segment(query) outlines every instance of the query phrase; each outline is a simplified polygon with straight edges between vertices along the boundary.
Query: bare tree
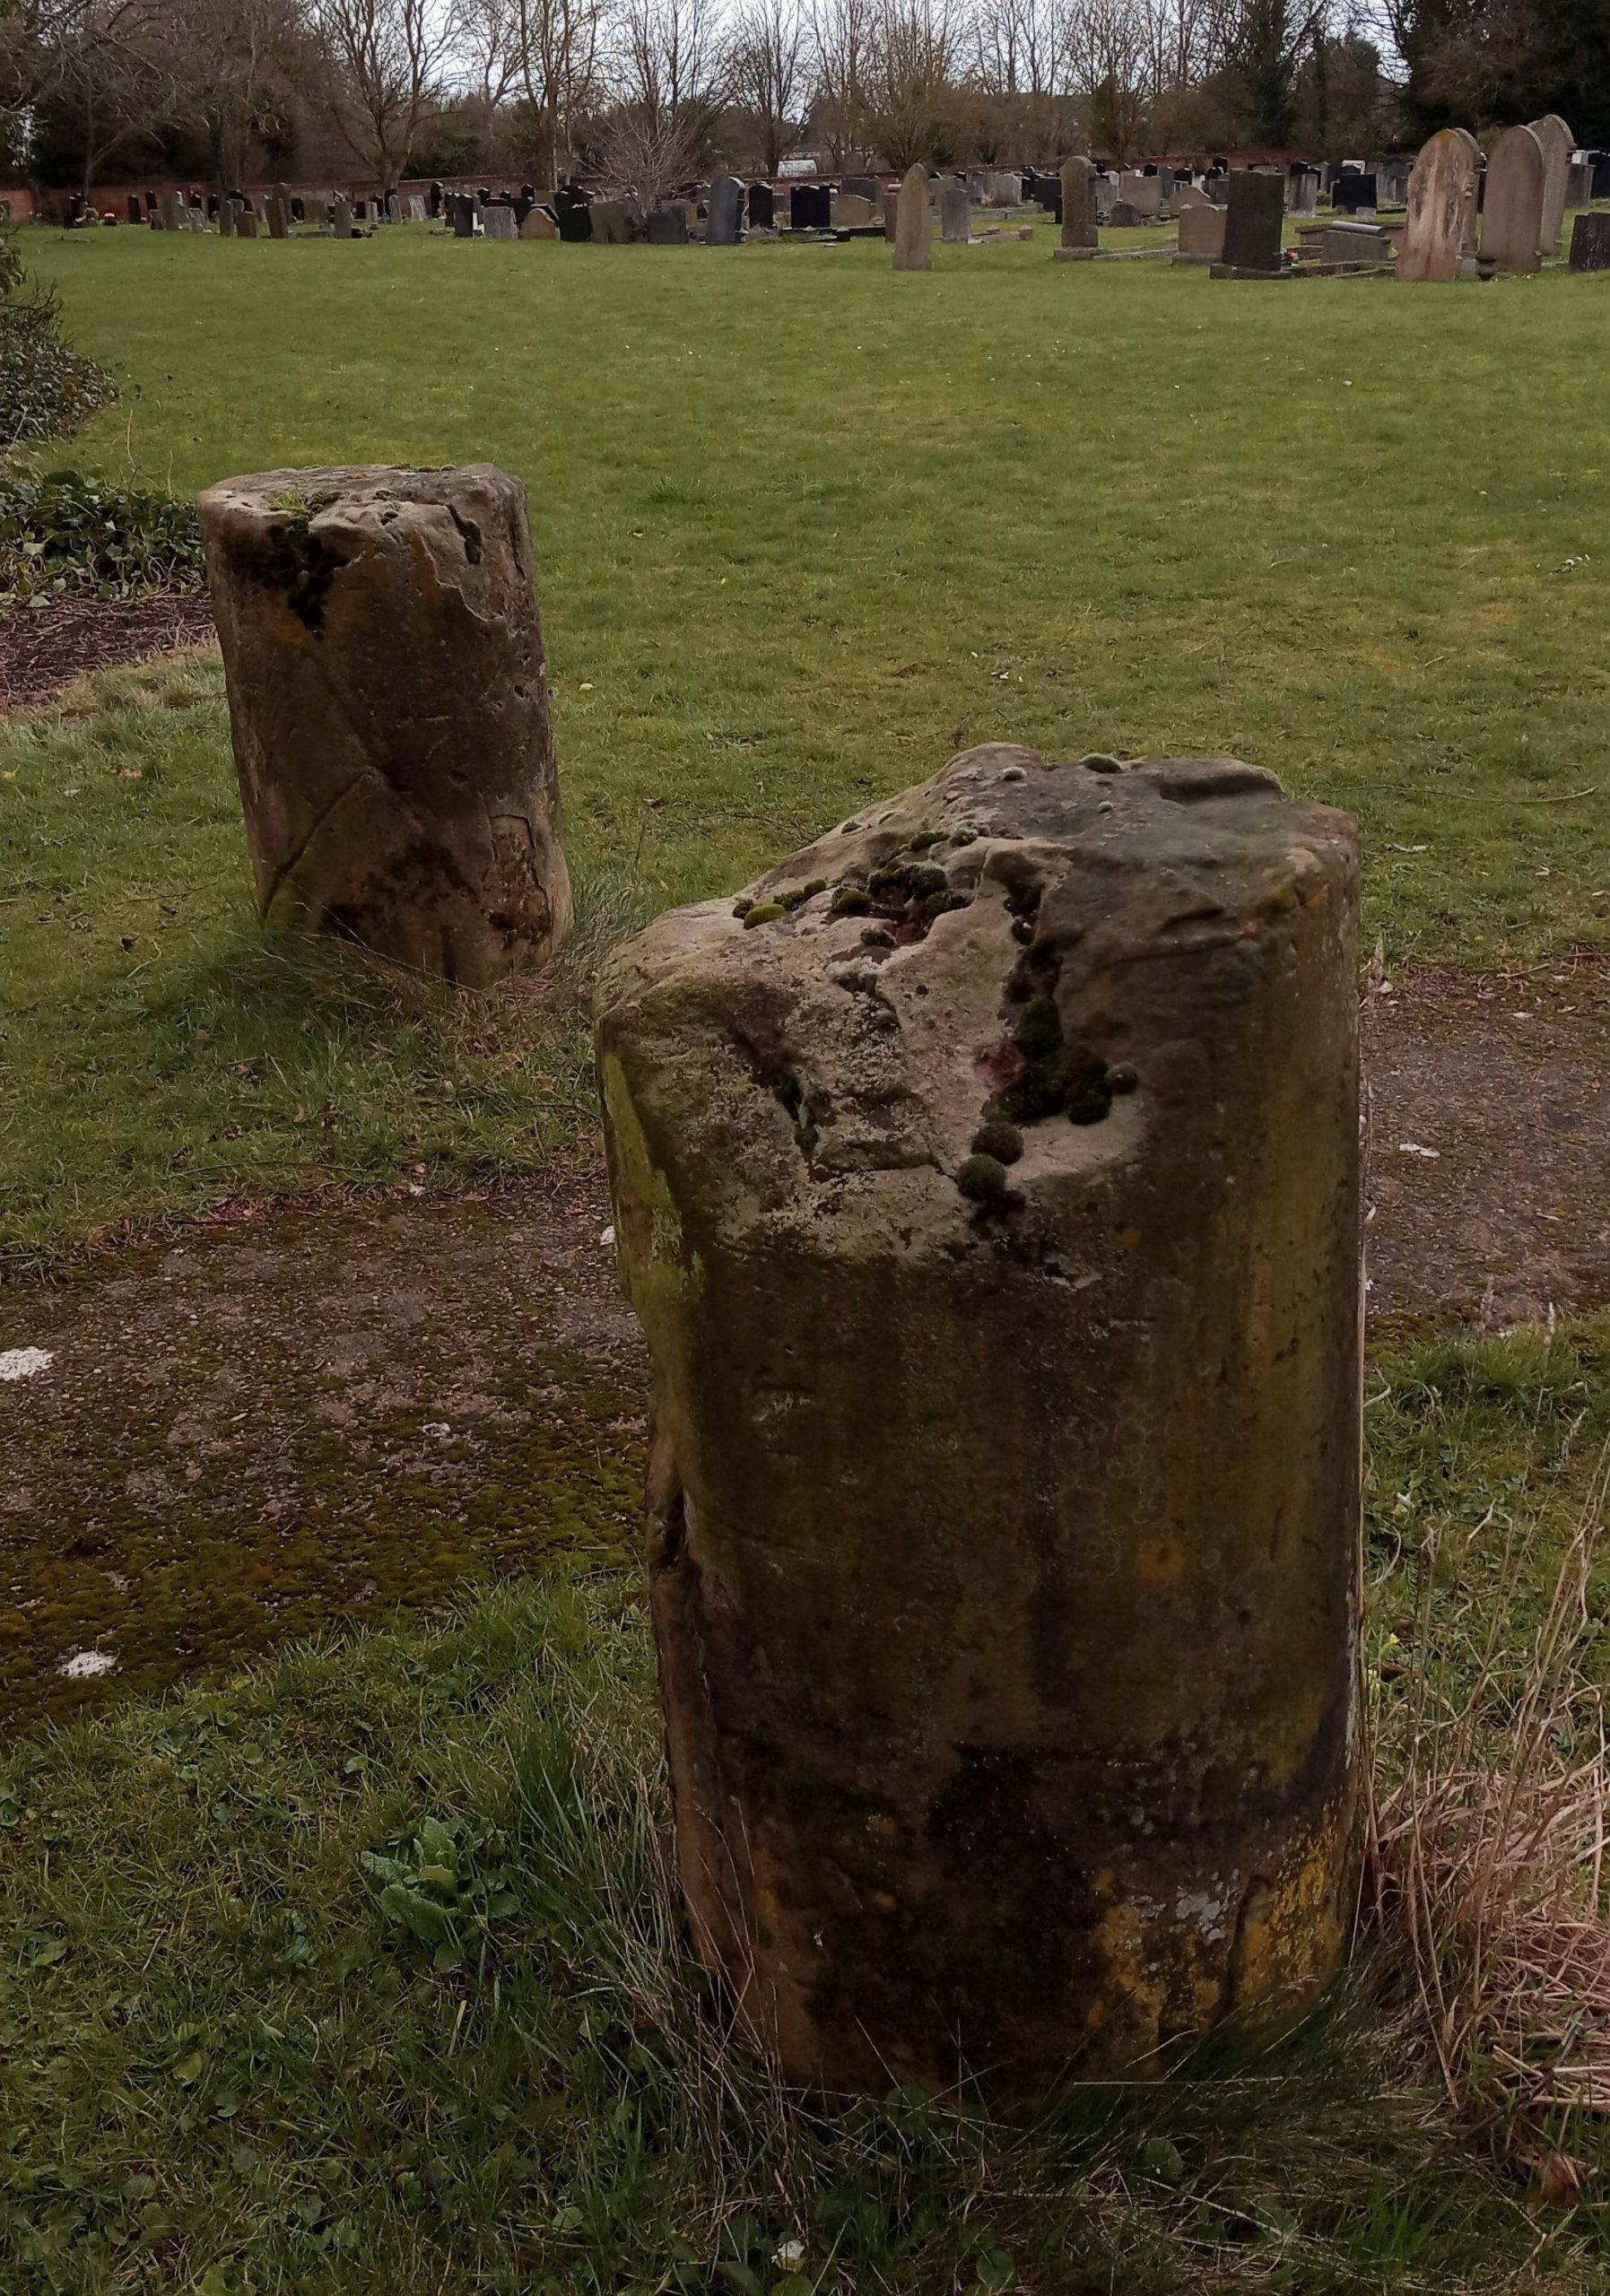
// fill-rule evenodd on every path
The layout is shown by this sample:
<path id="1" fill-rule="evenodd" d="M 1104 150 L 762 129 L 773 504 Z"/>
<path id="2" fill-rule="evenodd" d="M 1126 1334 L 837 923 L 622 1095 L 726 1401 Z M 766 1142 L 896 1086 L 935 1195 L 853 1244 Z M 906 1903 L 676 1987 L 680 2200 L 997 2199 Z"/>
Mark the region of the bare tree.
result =
<path id="1" fill-rule="evenodd" d="M 710 0 L 628 0 L 616 29 L 607 78 L 614 103 L 596 126 L 597 149 L 606 173 L 644 204 L 652 204 L 674 187 L 699 171 L 711 152 L 714 129 L 730 95 L 730 62 Z"/>
<path id="2" fill-rule="evenodd" d="M 458 31 L 455 11 L 426 0 L 315 0 L 315 23 L 335 80 L 336 124 L 352 151 L 387 192 L 395 188 L 424 128 L 443 109 L 443 74 Z"/>
<path id="3" fill-rule="evenodd" d="M 490 119 L 508 111 L 516 98 L 527 108 L 529 122 L 525 137 L 538 181 L 552 186 L 570 170 L 579 122 L 601 101 L 599 65 L 603 0 L 460 0 L 465 47 L 475 61 L 479 83 L 477 100 Z"/>
<path id="4" fill-rule="evenodd" d="M 775 177 L 784 152 L 794 139 L 796 117 L 804 79 L 805 24 L 795 0 L 750 0 L 731 31 L 728 81 L 732 98 L 750 113 L 756 134 L 761 172 Z"/>
<path id="5" fill-rule="evenodd" d="M 872 51 L 877 0 L 810 0 L 808 67 L 812 89 L 810 113 L 812 125 L 836 170 L 866 155 L 868 135 L 866 80 Z"/>
<path id="6" fill-rule="evenodd" d="M 305 60 L 306 35 L 293 0 L 181 0 L 178 7 L 163 16 L 165 65 L 171 88 L 171 117 L 177 124 L 196 127 L 207 138 L 217 189 L 225 194 L 247 179 L 253 139 L 283 140 L 288 135 L 300 67 Z"/>
<path id="7" fill-rule="evenodd" d="M 875 17 L 863 86 L 868 129 L 890 166 L 902 172 L 920 161 L 951 161 L 957 139 L 960 48 L 958 26 L 946 0 L 883 0 Z"/>

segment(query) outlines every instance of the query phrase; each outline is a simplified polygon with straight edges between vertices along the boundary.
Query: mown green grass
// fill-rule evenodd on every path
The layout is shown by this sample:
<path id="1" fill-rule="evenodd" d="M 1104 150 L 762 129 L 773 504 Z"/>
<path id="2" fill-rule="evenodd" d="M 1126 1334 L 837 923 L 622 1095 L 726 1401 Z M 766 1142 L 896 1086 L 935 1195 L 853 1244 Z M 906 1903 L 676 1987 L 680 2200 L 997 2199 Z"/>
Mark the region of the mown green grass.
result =
<path id="1" fill-rule="evenodd" d="M 1235 286 L 1162 264 L 1057 265 L 1049 225 L 1031 243 L 936 251 L 931 275 L 896 276 L 880 244 L 681 251 L 462 244 L 405 228 L 367 242 L 235 243 L 128 231 L 30 236 L 30 259 L 62 291 L 71 332 L 123 378 L 124 396 L 73 452 L 183 492 L 231 471 L 345 460 L 499 461 L 529 484 L 570 839 L 579 874 L 614 919 L 727 888 L 866 797 L 929 774 L 959 744 L 1004 736 L 1052 748 L 1239 752 L 1359 814 L 1367 844 L 1367 926 L 1389 950 L 1489 962 L 1602 939 L 1610 889 L 1601 545 L 1610 493 L 1610 299 L 1601 280 L 1559 275 L 1448 291 L 1355 281 Z M 572 1028 L 534 1037 L 530 990 L 447 1001 L 262 947 L 254 932 L 215 672 L 104 681 L 93 715 L 0 733 L 0 1022 L 6 1073 L 3 1239 L 31 1259 L 117 1222 L 328 1177 L 495 1170 L 544 1157 L 587 1124 L 581 1042 Z"/>
<path id="2" fill-rule="evenodd" d="M 1004 2127 L 972 2097 L 894 2097 L 828 2113 L 785 2096 L 728 2037 L 686 1952 L 665 1864 L 666 1815 L 648 1641 L 632 1577 L 606 1573 L 481 1596 L 450 1629 L 400 1626 L 104 1716 L 13 1750 L 0 1770 L 0 2283 L 8 2296 L 198 2292 L 200 2296 L 513 2296 L 983 2295 L 1166 2296 L 1218 2289 L 1341 2296 L 1362 2291 L 1589 2294 L 1610 2275 L 1601 2182 L 1610 2160 L 1593 2120 L 1525 2132 L 1455 2120 L 1435 2086 L 1388 1961 L 1362 1960 L 1321 2014 L 1271 2052 L 1228 2044 L 1167 2083 L 1075 2089 L 1032 2127 Z M 1466 1652 L 1493 1625 L 1518 1661 L 1610 1418 L 1610 1321 L 1555 1336 L 1422 1348 L 1379 1369 L 1370 1410 L 1371 1667 L 1384 1752 L 1417 1683 L 1457 1700 Z M 1584 2176 L 1580 2209 L 1542 2205 L 1527 2163 L 1559 2142 Z M 1440 1622 L 1435 1648 L 1415 1648 L 1427 1578 Z"/>

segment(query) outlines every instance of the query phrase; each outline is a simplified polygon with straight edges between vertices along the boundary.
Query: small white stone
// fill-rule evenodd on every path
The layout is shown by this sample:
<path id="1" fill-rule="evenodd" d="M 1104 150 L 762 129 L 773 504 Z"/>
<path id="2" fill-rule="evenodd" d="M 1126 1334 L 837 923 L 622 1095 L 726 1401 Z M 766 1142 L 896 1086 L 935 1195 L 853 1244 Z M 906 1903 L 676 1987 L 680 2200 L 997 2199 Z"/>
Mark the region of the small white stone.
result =
<path id="1" fill-rule="evenodd" d="M 47 1369 L 54 1360 L 52 1351 L 30 1346 L 0 1351 L 0 1380 L 18 1380 L 31 1377 Z"/>
<path id="2" fill-rule="evenodd" d="M 117 1670 L 119 1662 L 115 1654 L 95 1649 L 84 1649 L 71 1654 L 60 1662 L 56 1670 L 59 1675 L 74 1680 L 91 1679 L 108 1674 Z"/>
<path id="3" fill-rule="evenodd" d="M 600 1248 L 609 1248 L 614 1247 L 615 1240 L 615 1230 L 613 1224 L 605 1229 L 599 1236 Z"/>
<path id="4" fill-rule="evenodd" d="M 1398 1143 L 1398 1152 L 1427 1160 L 1440 1160 L 1440 1152 L 1413 1142 Z"/>

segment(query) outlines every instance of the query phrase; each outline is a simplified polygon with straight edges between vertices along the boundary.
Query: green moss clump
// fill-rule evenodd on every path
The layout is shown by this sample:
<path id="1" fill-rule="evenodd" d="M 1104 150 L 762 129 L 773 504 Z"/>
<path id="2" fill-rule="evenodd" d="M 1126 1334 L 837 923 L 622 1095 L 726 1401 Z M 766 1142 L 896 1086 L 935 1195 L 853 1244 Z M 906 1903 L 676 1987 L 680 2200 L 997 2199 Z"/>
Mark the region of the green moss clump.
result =
<path id="1" fill-rule="evenodd" d="M 1124 770 L 1123 761 L 1110 753 L 1096 752 L 1087 754 L 1079 760 L 1079 763 L 1086 770 L 1101 774 L 1118 773 Z"/>
<path id="2" fill-rule="evenodd" d="M 808 896 L 807 889 L 796 888 L 779 895 L 778 904 L 785 911 L 791 912 L 804 904 Z"/>
<path id="3" fill-rule="evenodd" d="M 936 830 L 926 830 L 917 833 L 908 840 L 908 848 L 913 852 L 923 851 L 942 841 L 945 832 Z"/>
<path id="4" fill-rule="evenodd" d="M 805 898 L 810 899 L 826 891 L 828 886 L 828 879 L 822 877 L 816 877 L 808 882 L 804 889 Z"/>
<path id="5" fill-rule="evenodd" d="M 1019 1129 L 1005 1118 L 988 1118 L 975 1135 L 971 1144 L 973 1153 L 977 1156 L 993 1160 L 1003 1167 L 1011 1166 L 1020 1161 L 1023 1152 L 1023 1142 Z"/>
<path id="6" fill-rule="evenodd" d="M 960 1193 L 970 1200 L 982 1203 L 1001 1201 L 1009 1191 L 1006 1168 L 993 1155 L 974 1152 L 966 1159 L 956 1174 L 956 1185 Z"/>
<path id="7" fill-rule="evenodd" d="M 832 914 L 849 916 L 859 916 L 870 913 L 873 905 L 870 894 L 862 888 L 846 883 L 840 886 L 835 892 L 830 906 Z"/>
<path id="8" fill-rule="evenodd" d="M 781 902 L 769 901 L 755 904 L 749 908 L 743 919 L 744 928 L 749 929 L 762 924 L 780 919 L 788 913 Z"/>

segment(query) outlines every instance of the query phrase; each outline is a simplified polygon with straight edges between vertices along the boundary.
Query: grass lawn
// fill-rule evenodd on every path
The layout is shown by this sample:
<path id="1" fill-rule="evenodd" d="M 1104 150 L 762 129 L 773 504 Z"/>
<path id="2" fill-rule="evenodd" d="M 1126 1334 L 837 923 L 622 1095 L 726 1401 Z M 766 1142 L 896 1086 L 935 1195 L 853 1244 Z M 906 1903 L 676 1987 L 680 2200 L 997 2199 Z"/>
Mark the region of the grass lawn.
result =
<path id="1" fill-rule="evenodd" d="M 28 236 L 30 259 L 61 290 L 72 334 L 121 376 L 125 395 L 70 453 L 180 491 L 272 464 L 494 459 L 529 484 L 572 853 L 602 932 L 640 911 L 727 888 L 861 801 L 931 773 L 961 744 L 1006 736 L 1052 748 L 1240 752 L 1362 820 L 1369 928 L 1389 950 L 1495 964 L 1602 939 L 1610 895 L 1602 537 L 1610 527 L 1610 299 L 1601 280 L 1558 274 L 1444 292 L 1359 280 L 1233 286 L 1163 264 L 1057 265 L 1049 224 L 1031 243 L 937 250 L 930 276 L 895 276 L 881 244 L 675 251 L 459 243 L 405 227 L 368 242 L 245 243 L 118 230 Z M 117 1222 L 327 1178 L 493 1169 L 552 1153 L 588 1121 L 574 1012 L 534 1028 L 529 988 L 448 1006 L 422 992 L 265 950 L 254 933 L 215 670 L 106 679 L 89 715 L 0 730 L 0 1017 L 9 1072 L 0 1239 L 27 1260 Z"/>
<path id="2" fill-rule="evenodd" d="M 1610 2274 L 1601 2180 L 1610 2159 L 1597 2119 L 1510 2131 L 1500 2114 L 1470 2126 L 1445 2105 L 1392 1961 L 1364 1960 L 1318 2018 L 1274 2050 L 1226 2049 L 1170 2083 L 1075 2089 L 1036 2127 L 1003 2127 L 970 2100 L 903 2096 L 827 2115 L 785 2097 L 723 2034 L 685 1954 L 659 1848 L 666 1824 L 648 1640 L 632 1578 L 609 1574 L 481 1597 L 455 1627 L 375 1633 L 157 1702 L 133 1701 L 1 1764 L 0 2283 L 9 2296 L 195 2291 L 197 2296 L 1196 2296 L 1211 2290 L 1352 2296 L 1362 2291 L 1588 2296 Z M 1535 1622 L 1530 1596 L 1563 1548 L 1610 1419 L 1606 1332 L 1423 1350 L 1385 1370 L 1371 1403 L 1371 1665 L 1384 1775 L 1424 1697 L 1458 1699 L 1505 1614 L 1508 1650 L 1523 1661 Z M 1560 2141 L 1585 2181 L 1580 2209 L 1539 2202 L 1536 2163 Z M 1598 1631 L 1582 1652 L 1579 1687 L 1603 1674 Z"/>
<path id="3" fill-rule="evenodd" d="M 930 277 L 896 278 L 878 246 L 666 251 L 461 245 L 401 230 L 370 243 L 230 243 L 123 231 L 29 239 L 81 343 L 121 372 L 124 399 L 71 453 L 180 489 L 276 462 L 496 459 L 529 483 L 582 928 L 558 978 L 457 999 L 342 952 L 266 942 L 253 923 L 216 665 L 170 661 L 103 677 L 64 709 L 0 726 L 0 1246 L 25 1268 L 128 1222 L 183 1215 L 222 1195 L 493 1171 L 587 1148 L 593 1120 L 580 998 L 589 954 L 651 909 L 738 883 L 785 846 L 974 741 L 1242 753 L 1363 820 L 1371 932 L 1390 951 L 1499 965 L 1601 938 L 1610 888 L 1598 548 L 1610 472 L 1610 291 L 1563 275 L 1441 293 L 1355 281 L 1239 287 L 1159 265 L 1054 265 L 1049 227 L 1030 245 L 937 251 Z M 650 1659 L 634 1572 L 553 1573 L 541 1586 L 481 1595 L 454 1626 L 401 1623 L 14 1745 L 0 1770 L 0 2292 L 30 2296 L 1112 2296 L 1597 2292 L 1610 2277 L 1601 2124 L 1545 2114 L 1512 2126 L 1478 2033 L 1458 2074 L 1475 2117 L 1443 2098 L 1402 1952 L 1367 1956 L 1321 2014 L 1271 2052 L 1229 2049 L 1171 2083 L 1075 2090 L 1034 2128 L 1002 2127 L 966 2097 L 808 2110 L 727 2042 L 684 1951 L 667 1877 Z M 1610 1318 L 1545 1336 L 1425 1347 L 1378 1362 L 1369 1405 L 1369 1674 L 1382 1784 L 1401 1773 L 1413 1728 L 1476 1702 L 1472 1758 L 1502 1775 L 1558 1564 L 1603 1497 L 1595 1475 L 1610 1435 Z M 1546 1752 L 1562 1767 L 1597 1754 L 1606 1583 L 1592 1561 Z M 1554 2145 L 1576 2161 L 1584 2205 L 1559 2205 Z M 1439 1980 L 1466 1986 L 1454 1935 Z"/>

